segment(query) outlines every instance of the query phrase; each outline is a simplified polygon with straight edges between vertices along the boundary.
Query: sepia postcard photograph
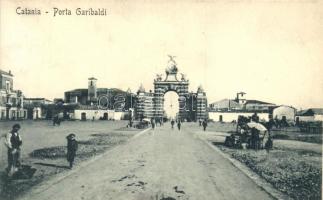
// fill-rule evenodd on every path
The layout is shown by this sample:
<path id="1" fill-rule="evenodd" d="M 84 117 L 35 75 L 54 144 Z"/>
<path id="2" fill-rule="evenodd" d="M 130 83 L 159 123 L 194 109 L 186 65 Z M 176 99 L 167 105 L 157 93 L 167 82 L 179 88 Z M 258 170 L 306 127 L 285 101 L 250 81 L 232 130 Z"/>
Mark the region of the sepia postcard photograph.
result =
<path id="1" fill-rule="evenodd" d="M 323 72 L 323 0 L 0 0 L 0 200 L 322 200 Z"/>

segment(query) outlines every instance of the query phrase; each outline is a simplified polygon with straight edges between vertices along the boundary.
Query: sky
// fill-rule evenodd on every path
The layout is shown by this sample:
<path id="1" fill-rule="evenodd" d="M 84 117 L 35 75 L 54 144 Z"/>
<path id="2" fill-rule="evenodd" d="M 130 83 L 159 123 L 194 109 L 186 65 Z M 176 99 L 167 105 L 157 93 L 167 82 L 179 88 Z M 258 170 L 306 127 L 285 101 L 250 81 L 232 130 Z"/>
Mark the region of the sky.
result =
<path id="1" fill-rule="evenodd" d="M 11 70 L 14 75 L 14 89 L 21 89 L 26 97 L 63 98 L 64 91 L 87 87 L 87 78 L 96 76 L 98 87 L 119 88 L 125 90 L 129 88 L 135 93 L 141 84 L 148 90 L 153 89 L 153 81 L 157 73 L 164 75 L 169 55 L 174 55 L 180 73 L 184 73 L 190 82 L 190 91 L 196 92 L 198 86 L 202 85 L 207 95 L 209 103 L 226 98 L 234 98 L 237 92 L 244 91 L 248 99 L 255 99 L 278 104 L 291 105 L 297 108 L 323 107 L 323 6 L 322 1 L 308 0 L 265 0 L 255 1 L 251 0 L 221 1 L 196 0 L 154 1 L 132 1 L 128 0 L 118 1 L 80 1 L 0 0 L 0 68 L 6 71 Z M 83 9 L 94 8 L 107 8 L 107 16 L 75 16 L 75 9 L 79 7 Z M 16 15 L 16 7 L 41 9 L 42 15 Z M 53 16 L 53 7 L 71 10 L 72 16 Z"/>

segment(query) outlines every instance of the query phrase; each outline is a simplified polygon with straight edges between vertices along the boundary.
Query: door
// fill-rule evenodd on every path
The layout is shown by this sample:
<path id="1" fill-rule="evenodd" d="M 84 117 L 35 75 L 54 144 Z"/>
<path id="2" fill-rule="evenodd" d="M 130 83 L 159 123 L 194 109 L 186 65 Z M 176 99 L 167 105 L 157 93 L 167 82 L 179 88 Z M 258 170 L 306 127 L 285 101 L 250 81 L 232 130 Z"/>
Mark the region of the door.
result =
<path id="1" fill-rule="evenodd" d="M 81 119 L 82 121 L 86 121 L 86 113 L 84 112 L 82 113 L 81 114 Z"/>
<path id="2" fill-rule="evenodd" d="M 103 120 L 108 120 L 108 113 L 104 113 L 103 118 Z"/>

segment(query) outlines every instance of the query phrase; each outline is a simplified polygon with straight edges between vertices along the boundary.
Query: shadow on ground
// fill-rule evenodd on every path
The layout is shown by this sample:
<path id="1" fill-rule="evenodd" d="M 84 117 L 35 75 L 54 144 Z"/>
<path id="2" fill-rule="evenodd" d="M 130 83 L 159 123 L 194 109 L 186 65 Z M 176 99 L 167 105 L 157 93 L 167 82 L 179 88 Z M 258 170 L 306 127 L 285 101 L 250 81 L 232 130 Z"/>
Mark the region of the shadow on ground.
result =
<path id="1" fill-rule="evenodd" d="M 45 166 L 52 167 L 56 168 L 69 169 L 69 166 L 59 165 L 47 163 L 43 163 L 37 162 L 33 164 Z"/>

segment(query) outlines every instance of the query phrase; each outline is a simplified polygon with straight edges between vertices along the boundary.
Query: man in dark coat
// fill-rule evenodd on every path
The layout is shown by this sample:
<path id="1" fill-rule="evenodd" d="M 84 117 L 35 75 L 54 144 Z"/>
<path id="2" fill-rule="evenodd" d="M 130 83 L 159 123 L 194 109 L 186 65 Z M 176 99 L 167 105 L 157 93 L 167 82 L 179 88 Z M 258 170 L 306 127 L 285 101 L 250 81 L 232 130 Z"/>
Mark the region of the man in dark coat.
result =
<path id="1" fill-rule="evenodd" d="M 6 135 L 6 139 L 5 143 L 8 149 L 7 153 L 8 159 L 8 166 L 7 170 L 9 175 L 13 175 L 14 172 L 18 171 L 18 167 L 20 167 L 20 154 L 21 149 L 20 148 L 22 144 L 22 140 L 19 134 L 20 125 L 18 124 L 14 124 L 11 131 Z"/>
<path id="2" fill-rule="evenodd" d="M 182 129 L 181 128 L 181 121 L 179 119 L 177 123 L 178 130 Z"/>
<path id="3" fill-rule="evenodd" d="M 78 144 L 75 138 L 75 134 L 71 133 L 73 134 L 69 134 L 66 138 L 67 138 L 67 160 L 69 163 L 70 170 L 72 168 L 74 163 L 74 159 L 76 155 L 76 152 L 78 148 Z"/>
<path id="4" fill-rule="evenodd" d="M 204 132 L 205 131 L 207 126 L 207 121 L 205 120 L 204 119 L 202 123 L 203 127 Z"/>
<path id="5" fill-rule="evenodd" d="M 171 124 L 172 130 L 174 127 L 175 122 L 174 119 L 171 120 Z"/>

